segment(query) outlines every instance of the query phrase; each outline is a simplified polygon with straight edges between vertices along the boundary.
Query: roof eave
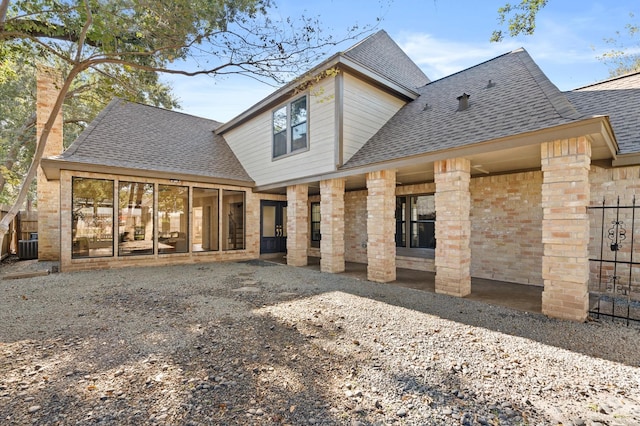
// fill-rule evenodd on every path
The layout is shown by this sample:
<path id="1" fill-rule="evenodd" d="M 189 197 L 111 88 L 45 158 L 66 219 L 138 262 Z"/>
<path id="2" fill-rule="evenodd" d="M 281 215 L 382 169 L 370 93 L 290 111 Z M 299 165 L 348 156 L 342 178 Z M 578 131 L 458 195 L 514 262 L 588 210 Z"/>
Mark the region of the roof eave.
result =
<path id="1" fill-rule="evenodd" d="M 490 152 L 539 144 L 543 142 L 586 136 L 590 138 L 592 143 L 592 160 L 611 159 L 615 161 L 617 157 L 618 147 L 608 116 L 593 116 L 584 119 L 543 129 L 486 141 L 459 147 L 385 161 L 377 163 L 341 169 L 335 177 L 341 177 L 351 175 L 355 173 L 364 173 L 413 165 L 417 163 L 430 162 Z"/>
<path id="2" fill-rule="evenodd" d="M 88 172 L 117 175 L 157 179 L 175 180 L 206 183 L 227 185 L 240 186 L 252 188 L 255 187 L 255 181 L 238 179 L 198 175 L 193 174 L 164 171 L 147 170 L 122 167 L 114 167 L 97 164 L 69 161 L 58 158 L 42 158 L 41 166 L 48 180 L 60 180 L 60 170 L 66 170 L 82 172 Z"/>

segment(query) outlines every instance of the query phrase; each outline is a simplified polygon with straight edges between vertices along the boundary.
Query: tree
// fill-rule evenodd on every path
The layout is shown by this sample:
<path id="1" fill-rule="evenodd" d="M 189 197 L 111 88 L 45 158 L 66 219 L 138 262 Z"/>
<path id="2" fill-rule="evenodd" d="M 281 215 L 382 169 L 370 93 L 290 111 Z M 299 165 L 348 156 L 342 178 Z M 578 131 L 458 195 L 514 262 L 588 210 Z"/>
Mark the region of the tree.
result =
<path id="1" fill-rule="evenodd" d="M 500 25 L 504 25 L 508 18 L 508 30 L 509 36 L 514 37 L 522 34 L 531 35 L 535 32 L 537 13 L 548 4 L 548 0 L 523 0 L 515 6 L 508 3 L 504 6 L 498 9 L 498 18 Z M 613 77 L 622 75 L 627 73 L 640 71 L 640 55 L 637 48 L 630 49 L 626 49 L 623 40 L 623 32 L 617 31 L 615 37 L 604 39 L 607 43 L 614 46 L 610 51 L 597 58 L 610 65 L 610 76 Z M 629 39 L 633 39 L 640 35 L 640 25 L 632 22 L 625 26 L 626 34 Z M 495 30 L 492 35 L 490 41 L 495 42 L 503 41 L 504 37 L 502 30 Z M 630 16 L 633 22 L 635 15 L 631 12 Z"/>
<path id="2" fill-rule="evenodd" d="M 35 52 L 22 52 L 4 60 L 5 71 L 0 73 L 3 77 L 0 81 L 0 166 L 0 203 L 9 204 L 15 199 L 17 190 L 32 160 L 36 140 L 35 91 L 36 68 L 31 59 L 36 56 Z M 102 67 L 100 72 L 90 69 L 80 74 L 64 98 L 64 129 L 65 147 L 71 143 L 113 96 L 170 109 L 177 107 L 177 102 L 168 86 L 158 81 L 158 74 L 115 65 Z M 64 67 L 64 63 L 57 61 L 56 68 Z"/>
<path id="3" fill-rule="evenodd" d="M 24 202 L 30 184 L 34 178 L 51 128 L 66 96 L 78 76 L 90 68 L 99 72 L 107 65 L 118 65 L 145 71 L 181 74 L 191 76 L 201 74 L 216 76 L 227 74 L 242 74 L 261 79 L 270 79 L 280 82 L 297 74 L 320 55 L 324 49 L 346 39 L 355 37 L 365 31 L 356 26 L 348 29 L 340 40 L 322 34 L 318 19 L 309 17 L 275 19 L 273 0 L 14 0 L 0 0 L 0 53 L 3 57 L 30 49 L 36 49 L 40 59 L 46 63 L 56 59 L 66 63 L 59 95 L 43 131 L 14 205 L 0 223 L 0 235 L 5 235 L 9 224 Z M 196 69 L 188 70 L 180 67 L 187 58 L 199 64 Z"/>
<path id="4" fill-rule="evenodd" d="M 535 32 L 536 22 L 536 18 L 539 11 L 546 6 L 548 0 L 521 0 L 520 4 L 514 5 L 507 3 L 502 7 L 498 9 L 498 16 L 499 24 L 503 26 L 508 17 L 508 32 L 509 36 L 514 37 L 522 34 L 531 35 Z M 504 40 L 504 35 L 502 30 L 495 30 L 491 37 L 491 42 L 498 42 Z"/>
<path id="5" fill-rule="evenodd" d="M 616 36 L 605 40 L 609 44 L 615 46 L 609 51 L 598 58 L 610 66 L 610 76 L 613 77 L 633 72 L 640 72 L 640 55 L 637 48 L 633 49 L 625 49 L 625 45 L 623 41 L 624 34 L 617 30 Z M 640 25 L 636 23 L 630 22 L 625 27 L 625 32 L 629 39 L 634 39 L 640 35 Z M 635 19 L 635 14 L 629 13 L 630 17 L 632 21 Z"/>

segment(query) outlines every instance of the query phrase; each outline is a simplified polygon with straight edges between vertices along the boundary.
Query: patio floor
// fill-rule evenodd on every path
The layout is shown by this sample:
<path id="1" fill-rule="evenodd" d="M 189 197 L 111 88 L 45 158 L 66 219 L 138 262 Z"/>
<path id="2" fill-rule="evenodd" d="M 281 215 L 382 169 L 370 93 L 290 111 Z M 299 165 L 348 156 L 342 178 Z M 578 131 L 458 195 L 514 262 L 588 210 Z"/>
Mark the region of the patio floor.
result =
<path id="1" fill-rule="evenodd" d="M 527 285 L 477 278 L 472 278 L 471 287 L 471 294 L 464 298 L 485 302 L 489 304 L 500 305 L 526 312 L 541 313 L 541 304 L 543 287 L 539 286 Z M 435 292 L 435 273 L 406 269 L 396 268 L 396 281 L 389 284 L 431 292 Z M 342 274 L 363 280 L 367 280 L 367 265 L 358 263 L 346 262 L 345 270 Z M 286 257 L 281 254 L 276 255 L 263 255 L 262 259 L 279 263 L 286 264 Z M 309 257 L 306 268 L 320 271 L 320 257 Z"/>

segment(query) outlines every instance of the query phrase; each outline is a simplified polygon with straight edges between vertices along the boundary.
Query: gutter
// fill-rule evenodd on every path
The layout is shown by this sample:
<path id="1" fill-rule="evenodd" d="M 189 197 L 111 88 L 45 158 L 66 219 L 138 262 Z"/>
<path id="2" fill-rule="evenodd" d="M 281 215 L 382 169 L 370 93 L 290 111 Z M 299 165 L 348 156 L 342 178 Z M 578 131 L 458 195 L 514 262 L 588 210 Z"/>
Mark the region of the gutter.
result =
<path id="1" fill-rule="evenodd" d="M 255 188 L 255 181 L 247 181 L 239 179 L 199 175 L 187 173 L 183 173 L 168 171 L 159 171 L 121 167 L 116 167 L 96 164 L 66 161 L 56 158 L 43 158 L 41 161 L 41 166 L 48 180 L 59 180 L 61 170 L 97 173 L 113 175 L 129 176 L 133 178 L 138 178 L 140 177 L 154 179 L 178 180 L 199 183 L 206 183 L 239 186 L 249 188 Z"/>

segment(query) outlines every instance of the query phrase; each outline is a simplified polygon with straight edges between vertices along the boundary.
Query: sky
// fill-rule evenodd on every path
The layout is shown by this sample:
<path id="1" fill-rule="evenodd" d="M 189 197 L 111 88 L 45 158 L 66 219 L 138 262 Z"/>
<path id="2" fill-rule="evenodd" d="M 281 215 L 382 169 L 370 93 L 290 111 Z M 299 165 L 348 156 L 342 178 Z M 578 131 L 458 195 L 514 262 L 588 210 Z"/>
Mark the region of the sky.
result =
<path id="1" fill-rule="evenodd" d="M 609 78 L 609 66 L 597 57 L 612 50 L 615 46 L 605 41 L 620 33 L 625 46 L 633 47 L 633 42 L 626 37 L 625 25 L 637 21 L 630 14 L 640 17 L 640 3 L 636 0 L 551 0 L 538 14 L 535 35 L 507 38 L 502 42 L 492 44 L 489 40 L 493 30 L 500 29 L 497 10 L 508 0 L 275 0 L 277 8 L 272 11 L 276 16 L 293 17 L 302 14 L 319 17 L 323 29 L 338 37 L 353 25 L 375 25 L 375 30 L 384 29 L 432 81 L 465 69 L 521 47 L 525 48 L 549 79 L 561 90 L 566 91 Z M 235 117 L 273 92 L 277 88 L 244 76 L 214 78 L 206 76 L 193 77 L 163 76 L 162 80 L 171 84 L 183 112 L 224 122 Z M 329 54 L 345 50 L 358 40 L 352 40 L 335 47 Z M 521 0 L 510 0 L 517 4 Z"/>

